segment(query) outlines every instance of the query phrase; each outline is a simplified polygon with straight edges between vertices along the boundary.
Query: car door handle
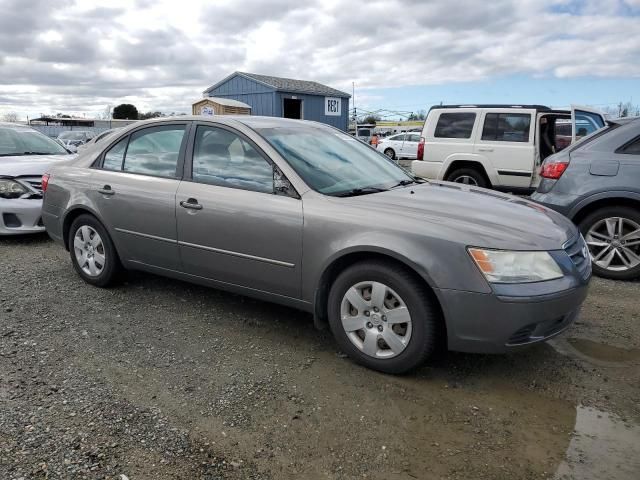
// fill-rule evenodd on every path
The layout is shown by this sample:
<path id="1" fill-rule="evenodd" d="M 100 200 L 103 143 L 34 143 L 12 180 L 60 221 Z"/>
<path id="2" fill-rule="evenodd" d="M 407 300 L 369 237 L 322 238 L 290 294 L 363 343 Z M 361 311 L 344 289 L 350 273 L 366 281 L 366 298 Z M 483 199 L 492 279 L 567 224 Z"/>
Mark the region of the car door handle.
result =
<path id="1" fill-rule="evenodd" d="M 115 191 L 111 189 L 111 186 L 109 185 L 104 185 L 102 189 L 98 189 L 98 191 L 100 194 L 107 195 L 114 195 L 115 193 Z"/>
<path id="2" fill-rule="evenodd" d="M 493 152 L 494 149 L 492 148 L 478 148 L 478 151 L 485 152 Z"/>
<path id="3" fill-rule="evenodd" d="M 180 201 L 180 206 L 187 209 L 198 210 L 202 210 L 203 206 L 197 202 L 197 200 L 193 198 L 190 198 L 186 201 Z"/>

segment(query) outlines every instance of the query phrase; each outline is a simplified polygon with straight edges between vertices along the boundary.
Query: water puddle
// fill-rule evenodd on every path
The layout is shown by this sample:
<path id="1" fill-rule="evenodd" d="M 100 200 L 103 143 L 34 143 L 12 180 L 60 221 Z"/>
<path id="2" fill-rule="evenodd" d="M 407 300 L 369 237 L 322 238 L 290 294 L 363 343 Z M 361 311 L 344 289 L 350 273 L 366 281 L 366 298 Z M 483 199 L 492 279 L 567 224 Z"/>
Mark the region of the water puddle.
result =
<path id="1" fill-rule="evenodd" d="M 628 349 L 580 338 L 563 338 L 550 341 L 549 343 L 558 353 L 571 357 L 576 357 L 594 364 L 606 367 L 627 367 L 636 364 L 640 362 L 640 349 Z"/>
<path id="2" fill-rule="evenodd" d="M 637 480 L 640 476 L 640 427 L 626 422 L 617 416 L 591 407 L 578 406 L 577 411 L 575 428 L 566 455 L 566 459 L 560 464 L 554 478 L 558 480 L 578 479 L 583 480 L 609 479 L 624 480 Z"/>
<path id="3" fill-rule="evenodd" d="M 567 341 L 572 347 L 584 355 L 594 359 L 609 362 L 632 362 L 640 359 L 640 350 L 636 349 L 627 349 L 616 347 L 601 343 L 579 338 L 568 338 Z"/>

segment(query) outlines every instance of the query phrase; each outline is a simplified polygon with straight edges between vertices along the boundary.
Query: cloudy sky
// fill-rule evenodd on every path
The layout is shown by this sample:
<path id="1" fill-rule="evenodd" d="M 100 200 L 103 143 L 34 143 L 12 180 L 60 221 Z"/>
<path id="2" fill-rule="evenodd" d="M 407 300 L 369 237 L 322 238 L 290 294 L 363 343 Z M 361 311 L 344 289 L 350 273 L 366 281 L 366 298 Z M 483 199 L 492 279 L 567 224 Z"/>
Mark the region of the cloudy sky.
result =
<path id="1" fill-rule="evenodd" d="M 204 89 L 235 70 L 314 80 L 351 92 L 352 81 L 356 84 L 356 99 L 360 107 L 415 111 L 439 102 L 481 102 L 538 103 L 563 106 L 573 102 L 601 106 L 631 100 L 640 104 L 640 0 L 496 0 L 488 1 L 416 0 L 349 1 L 327 0 L 108 0 L 0 0 L 0 113 L 17 112 L 21 118 L 55 111 L 90 116 L 101 114 L 107 106 L 129 101 L 142 110 L 186 112 Z"/>

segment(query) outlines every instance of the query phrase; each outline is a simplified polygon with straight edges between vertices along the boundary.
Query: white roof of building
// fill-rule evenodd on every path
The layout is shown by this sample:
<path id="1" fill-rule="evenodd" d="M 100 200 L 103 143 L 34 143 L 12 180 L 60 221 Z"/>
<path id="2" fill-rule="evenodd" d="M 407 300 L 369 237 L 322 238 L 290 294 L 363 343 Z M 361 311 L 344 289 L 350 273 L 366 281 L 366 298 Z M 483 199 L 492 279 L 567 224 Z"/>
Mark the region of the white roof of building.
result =
<path id="1" fill-rule="evenodd" d="M 251 109 L 251 106 L 245 103 L 235 100 L 219 97 L 205 97 L 195 102 L 194 101 L 194 105 L 203 101 L 204 100 L 210 100 L 221 105 L 235 107 L 247 108 Z"/>

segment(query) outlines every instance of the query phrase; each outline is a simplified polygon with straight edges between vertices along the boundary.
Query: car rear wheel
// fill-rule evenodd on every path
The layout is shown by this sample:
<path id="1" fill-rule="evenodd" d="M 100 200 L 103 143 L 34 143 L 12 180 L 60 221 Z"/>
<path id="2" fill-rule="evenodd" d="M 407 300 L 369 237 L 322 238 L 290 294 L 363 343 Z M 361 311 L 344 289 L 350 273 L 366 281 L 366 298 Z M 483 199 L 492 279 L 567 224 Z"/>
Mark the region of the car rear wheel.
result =
<path id="1" fill-rule="evenodd" d="M 106 230 L 96 218 L 86 213 L 77 217 L 73 222 L 69 231 L 69 247 L 71 259 L 74 268 L 84 281 L 95 286 L 104 287 L 111 285 L 117 280 L 122 269 L 116 250 Z"/>
<path id="2" fill-rule="evenodd" d="M 389 158 L 393 160 L 397 159 L 396 158 L 396 154 L 395 152 L 392 148 L 388 148 L 384 150 L 384 154 Z"/>
<path id="3" fill-rule="evenodd" d="M 579 227 L 586 241 L 590 251 L 594 273 L 599 276 L 612 279 L 629 280 L 640 277 L 640 212 L 631 207 L 608 207 L 597 210 L 586 217 L 580 222 Z"/>
<path id="4" fill-rule="evenodd" d="M 376 261 L 356 263 L 343 271 L 336 279 L 330 290 L 328 310 L 330 327 L 341 349 L 356 362 L 367 367 L 387 373 L 397 374 L 406 372 L 419 366 L 436 351 L 439 316 L 435 300 L 427 289 L 407 270 L 394 264 Z"/>
<path id="5" fill-rule="evenodd" d="M 450 172 L 446 179 L 447 181 L 486 188 L 489 184 L 483 174 L 476 169 L 472 168 L 462 168 Z"/>

